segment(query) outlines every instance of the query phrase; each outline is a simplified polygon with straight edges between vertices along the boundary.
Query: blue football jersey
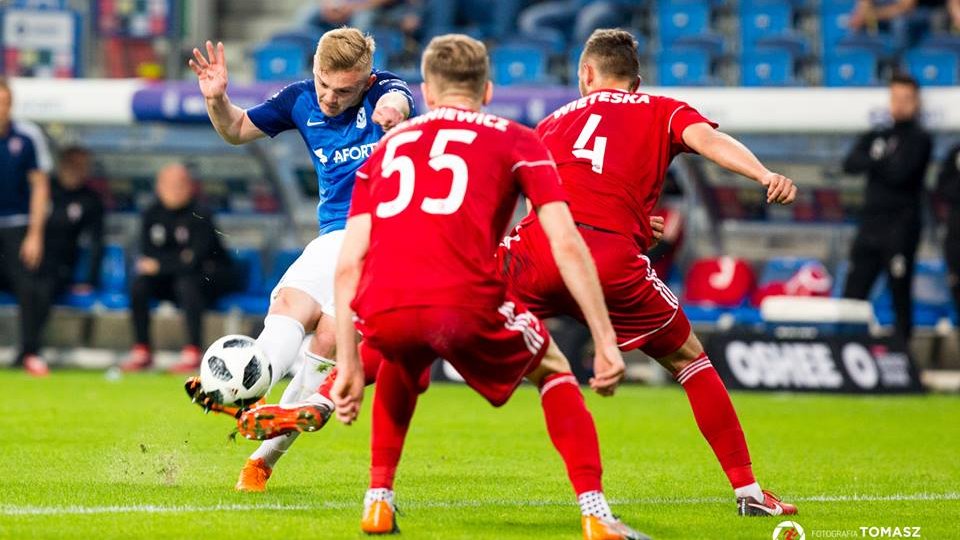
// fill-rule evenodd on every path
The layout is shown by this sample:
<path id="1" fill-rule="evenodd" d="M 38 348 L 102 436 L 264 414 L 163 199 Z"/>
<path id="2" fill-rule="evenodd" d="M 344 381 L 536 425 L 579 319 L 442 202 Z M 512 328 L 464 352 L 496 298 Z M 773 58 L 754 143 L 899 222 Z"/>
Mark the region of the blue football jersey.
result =
<path id="1" fill-rule="evenodd" d="M 374 70 L 377 79 L 363 97 L 360 103 L 335 117 L 327 117 L 320 109 L 313 80 L 309 79 L 290 84 L 263 103 L 247 110 L 248 117 L 262 131 L 271 137 L 289 129 L 297 129 L 309 150 L 319 181 L 319 201 L 317 212 L 320 235 L 344 228 L 348 214 L 356 171 L 366 160 L 384 133 L 383 128 L 370 120 L 378 100 L 387 92 L 399 92 L 407 98 L 410 109 L 410 116 L 414 116 L 414 100 L 407 84 L 389 71 Z"/>

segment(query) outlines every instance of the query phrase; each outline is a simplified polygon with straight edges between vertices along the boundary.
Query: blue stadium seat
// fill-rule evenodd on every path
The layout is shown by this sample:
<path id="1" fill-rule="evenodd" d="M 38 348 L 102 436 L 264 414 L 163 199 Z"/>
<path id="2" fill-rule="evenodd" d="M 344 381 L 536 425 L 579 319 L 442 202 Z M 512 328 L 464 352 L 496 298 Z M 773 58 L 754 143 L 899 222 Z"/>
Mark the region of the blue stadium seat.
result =
<path id="1" fill-rule="evenodd" d="M 956 53 L 942 49 L 921 49 L 907 52 L 906 61 L 908 72 L 918 81 L 921 86 L 953 86 L 958 84 L 958 71 L 960 67 Z"/>
<path id="2" fill-rule="evenodd" d="M 661 0 L 657 6 L 660 46 L 660 50 L 665 51 L 671 50 L 676 47 L 698 48 L 706 51 L 715 56 L 722 54 L 725 47 L 725 42 L 722 36 L 710 30 L 710 11 L 711 7 L 708 3 L 688 0 L 674 1 L 667 1 Z"/>
<path id="3" fill-rule="evenodd" d="M 17 301 L 14 295 L 8 292 L 0 291 L 0 307 L 15 306 L 17 305 Z"/>
<path id="4" fill-rule="evenodd" d="M 834 87 L 851 86 L 869 86 L 877 84 L 877 55 L 871 51 L 856 49 L 839 49 L 829 54 L 825 59 L 824 72 L 824 81 L 826 86 Z"/>
<path id="5" fill-rule="evenodd" d="M 661 52 L 658 61 L 659 79 L 658 83 L 663 86 L 704 85 L 710 83 L 710 58 L 708 52 L 698 49 L 677 49 Z"/>
<path id="6" fill-rule="evenodd" d="M 840 48 L 859 49 L 871 51 L 879 57 L 892 57 L 896 52 L 896 42 L 892 35 L 887 33 L 871 34 L 855 33 L 843 37 L 836 43 L 835 47 Z"/>
<path id="7" fill-rule="evenodd" d="M 834 49 L 842 39 L 850 33 L 848 27 L 849 17 L 856 4 L 856 0 L 829 0 L 821 2 L 821 28 L 822 50 L 826 52 Z"/>
<path id="8" fill-rule="evenodd" d="M 701 35 L 709 31 L 710 15 L 710 5 L 704 2 L 690 0 L 670 1 L 659 0 L 657 8 L 660 41 L 663 48 L 669 48 L 679 37 Z"/>
<path id="9" fill-rule="evenodd" d="M 741 64 L 742 85 L 751 87 L 762 86 L 782 86 L 795 84 L 794 73 L 794 57 L 790 51 L 782 49 L 764 48 L 762 49 L 752 49 L 743 53 Z"/>
<path id="10" fill-rule="evenodd" d="M 960 55 L 960 35 L 946 34 L 934 34 L 922 42 L 921 47 L 927 49 L 939 49 L 948 50 Z"/>
<path id="11" fill-rule="evenodd" d="M 252 54 L 255 64 L 255 76 L 258 81 L 285 81 L 300 78 L 306 70 L 306 57 L 300 45 L 289 42 L 279 41 L 281 42 L 269 42 L 257 48 Z"/>
<path id="12" fill-rule="evenodd" d="M 793 12 L 791 4 L 785 0 L 755 0 L 742 2 L 740 7 L 741 37 L 742 49 L 746 51 L 754 47 L 759 39 L 769 37 L 780 36 L 791 33 Z"/>
<path id="13" fill-rule="evenodd" d="M 107 245 L 104 249 L 103 260 L 101 266 L 101 277 L 100 281 L 101 293 L 98 300 L 99 304 L 108 309 L 125 309 L 129 307 L 128 273 L 125 249 L 120 245 Z"/>
<path id="14" fill-rule="evenodd" d="M 232 255 L 237 274 L 242 277 L 242 287 L 240 291 L 226 295 L 217 302 L 217 309 L 223 311 L 238 310 L 246 313 L 257 314 L 265 313 L 269 305 L 268 293 L 263 291 L 263 270 L 261 258 L 259 251 L 255 249 L 238 249 Z"/>
<path id="15" fill-rule="evenodd" d="M 548 82 L 547 71 L 547 56 L 543 49 L 534 46 L 514 45 L 507 45 L 494 48 L 491 54 L 495 82 L 500 85 L 529 84 Z"/>

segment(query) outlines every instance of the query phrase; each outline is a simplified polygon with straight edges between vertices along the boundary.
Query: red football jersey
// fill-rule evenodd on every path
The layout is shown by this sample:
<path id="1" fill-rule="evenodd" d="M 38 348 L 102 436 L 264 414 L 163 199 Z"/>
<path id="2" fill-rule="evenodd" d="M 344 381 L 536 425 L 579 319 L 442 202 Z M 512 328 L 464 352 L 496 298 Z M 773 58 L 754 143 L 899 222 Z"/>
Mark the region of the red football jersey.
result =
<path id="1" fill-rule="evenodd" d="M 682 134 L 687 125 L 703 122 L 718 127 L 686 103 L 665 97 L 615 90 L 599 90 L 559 108 L 537 126 L 537 132 L 552 154 L 569 198 L 572 213 L 577 222 L 630 236 L 645 250 L 651 239 L 649 217 L 659 198 L 667 169 L 672 159 L 680 152 L 693 152 L 683 143 Z"/>
<path id="2" fill-rule="evenodd" d="M 397 307 L 419 305 L 500 306 L 506 289 L 498 274 L 494 255 L 522 192 L 535 206 L 566 199 L 554 162 L 533 130 L 494 115 L 445 106 L 405 122 L 385 136 L 365 164 L 357 171 L 350 216 L 369 213 L 372 220 L 370 243 L 353 308 L 361 317 Z"/>

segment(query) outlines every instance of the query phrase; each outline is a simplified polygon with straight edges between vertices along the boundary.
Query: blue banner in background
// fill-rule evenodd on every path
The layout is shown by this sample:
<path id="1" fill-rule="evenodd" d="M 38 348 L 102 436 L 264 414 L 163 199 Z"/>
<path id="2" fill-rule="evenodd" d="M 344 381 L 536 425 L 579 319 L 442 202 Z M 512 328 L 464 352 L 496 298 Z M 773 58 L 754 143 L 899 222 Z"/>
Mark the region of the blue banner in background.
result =
<path id="1" fill-rule="evenodd" d="M 179 123 L 209 123 L 204 99 L 196 82 L 176 82 L 151 85 L 137 91 L 133 97 L 133 111 L 135 120 L 143 122 L 155 121 Z M 510 87 L 495 89 L 493 101 L 484 109 L 488 112 L 533 126 L 555 109 L 580 96 L 576 89 L 567 87 Z M 231 85 L 229 91 L 231 101 L 242 108 L 249 108 L 262 102 L 281 89 L 284 85 L 271 83 L 265 84 Z M 423 111 L 419 87 L 415 86 L 412 90 Z"/>

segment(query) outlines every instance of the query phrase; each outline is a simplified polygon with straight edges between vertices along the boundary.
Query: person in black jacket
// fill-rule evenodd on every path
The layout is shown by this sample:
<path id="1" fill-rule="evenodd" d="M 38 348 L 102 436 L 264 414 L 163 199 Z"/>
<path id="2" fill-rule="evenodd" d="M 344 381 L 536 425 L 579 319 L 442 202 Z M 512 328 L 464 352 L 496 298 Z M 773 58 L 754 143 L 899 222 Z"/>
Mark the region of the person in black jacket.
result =
<path id="1" fill-rule="evenodd" d="M 885 269 L 888 275 L 896 319 L 896 335 L 906 341 L 912 335 L 912 299 L 911 288 L 915 255 L 922 227 L 921 213 L 925 176 L 933 145 L 931 136 L 918 122 L 920 104 L 918 83 L 907 75 L 895 75 L 890 82 L 890 112 L 894 122 L 892 126 L 871 131 L 861 136 L 844 161 L 843 168 L 847 174 L 867 174 L 864 204 L 859 228 L 851 250 L 851 262 L 843 296 L 866 300 L 876 278 Z"/>
<path id="2" fill-rule="evenodd" d="M 16 296 L 20 310 L 21 349 L 29 346 L 27 332 L 28 322 L 34 319 L 33 307 L 34 281 L 38 278 L 44 253 L 44 232 L 46 212 L 49 204 L 49 180 L 47 172 L 41 166 L 36 144 L 30 134 L 11 119 L 13 94 L 5 79 L 0 76 L 0 288 L 8 288 Z M 43 376 L 48 375 L 48 367 L 37 354 L 26 354 L 22 349 L 13 366 L 22 366 L 30 375 Z"/>
<path id="3" fill-rule="evenodd" d="M 148 302 L 153 298 L 174 300 L 184 313 L 189 343 L 182 349 L 180 362 L 172 367 L 171 371 L 180 373 L 197 371 L 201 358 L 201 335 L 203 314 L 207 307 L 221 295 L 234 289 L 235 280 L 230 258 L 224 250 L 210 211 L 198 205 L 194 200 L 194 184 L 188 169 L 183 164 L 172 164 L 163 168 L 157 175 L 156 193 L 158 201 L 143 213 L 141 227 L 141 256 L 137 259 L 135 267 L 137 275 L 131 286 L 131 303 L 136 343 L 129 357 L 121 367 L 126 371 L 137 371 L 149 367 L 152 363 L 149 329 L 150 317 Z"/>
<path id="4" fill-rule="evenodd" d="M 80 294 L 90 294 L 98 283 L 100 263 L 103 250 L 103 224 L 104 210 L 99 195 L 85 184 L 90 172 L 90 153 L 81 147 L 68 147 L 61 152 L 55 181 L 51 182 L 51 208 L 45 227 L 44 255 L 39 269 L 25 286 L 30 290 L 22 301 L 23 351 L 26 361 L 46 364 L 39 354 L 42 333 L 47 321 L 54 298 L 68 289 Z M 81 235 L 86 235 L 89 251 L 89 262 L 81 272 L 82 278 L 76 283 L 72 282 L 80 259 Z"/>
<path id="5" fill-rule="evenodd" d="M 944 255 L 948 273 L 948 281 L 953 297 L 956 308 L 960 311 L 960 143 L 949 151 L 942 164 L 938 178 L 938 191 L 948 204 L 949 208 L 947 219 L 947 231 L 944 243 Z"/>

